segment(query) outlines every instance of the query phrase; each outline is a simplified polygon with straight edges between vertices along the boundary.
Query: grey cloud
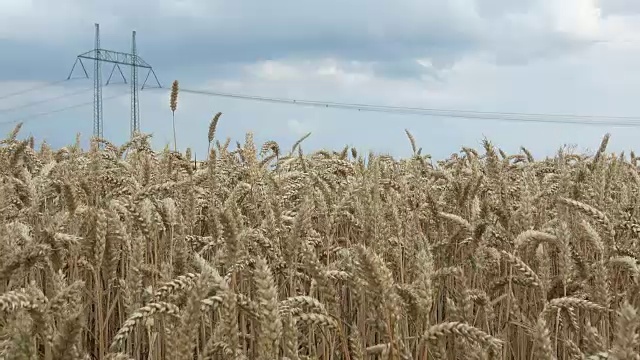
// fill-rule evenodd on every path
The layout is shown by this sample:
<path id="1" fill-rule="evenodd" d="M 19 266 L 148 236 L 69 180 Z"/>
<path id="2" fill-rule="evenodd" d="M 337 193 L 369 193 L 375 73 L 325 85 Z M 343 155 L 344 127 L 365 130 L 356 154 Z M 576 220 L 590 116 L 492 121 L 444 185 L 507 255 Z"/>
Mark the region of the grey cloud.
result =
<path id="1" fill-rule="evenodd" d="M 374 74 L 379 76 L 400 79 L 414 80 L 421 77 L 425 77 L 431 80 L 438 81 L 441 79 L 436 69 L 427 67 L 419 63 L 415 60 L 401 60 L 399 61 L 385 62 L 375 63 L 372 68 Z"/>
<path id="2" fill-rule="evenodd" d="M 640 2 L 636 0 L 604 0 L 599 2 L 604 16 L 616 15 L 625 14 L 636 13 L 640 13 Z"/>
<path id="3" fill-rule="evenodd" d="M 165 21 L 140 25 L 149 26 L 149 32 L 161 34 L 160 44 L 150 39 L 154 49 L 175 47 L 177 53 L 183 55 L 185 63 L 195 63 L 205 58 L 209 61 L 250 61 L 296 57 L 330 57 L 348 60 L 385 62 L 417 58 L 429 58 L 438 67 L 448 67 L 467 54 L 484 51 L 515 62 L 525 63 L 539 57 L 554 56 L 590 45 L 589 41 L 577 38 L 570 33 L 539 26 L 549 14 L 536 14 L 543 18 L 533 25 L 513 20 L 510 16 L 514 14 L 529 14 L 540 4 L 540 0 L 528 0 L 517 3 L 500 0 L 478 2 L 475 7 L 461 2 L 424 1 L 420 2 L 407 0 L 388 5 L 363 1 L 346 3 L 335 0 L 316 5 L 312 3 L 280 1 L 258 4 L 239 1 L 218 9 L 213 7 L 206 18 L 195 18 L 184 24 L 181 18 L 164 17 Z M 161 23 L 171 23 L 181 31 L 171 32 Z"/>
<path id="4" fill-rule="evenodd" d="M 42 35 L 54 24 L 60 27 L 55 34 L 65 37 L 65 47 L 80 49 L 92 47 L 93 21 L 103 21 L 104 47 L 128 50 L 131 29 L 137 29 L 141 55 L 155 66 L 166 72 L 204 67 L 210 64 L 247 63 L 270 59 L 331 57 L 338 59 L 380 63 L 381 74 L 394 74 L 389 69 L 410 59 L 429 58 L 436 68 L 449 66 L 468 54 L 480 51 L 492 53 L 501 59 L 522 63 L 539 56 L 554 56 L 589 44 L 559 31 L 542 30 L 509 20 L 510 15 L 535 11 L 541 0 L 512 1 L 496 0 L 474 2 L 429 0 L 405 0 L 393 2 L 350 1 L 328 0 L 323 2 L 282 0 L 266 2 L 239 0 L 231 2 L 211 2 L 203 0 L 144 0 L 133 3 L 123 0 L 97 4 L 78 0 L 61 0 L 56 6 L 75 10 L 65 19 L 65 13 L 55 13 L 62 19 L 52 20 L 43 18 L 32 28 L 28 28 L 17 38 L 32 35 L 32 39 L 46 46 L 51 40 Z M 51 3 L 40 1 L 35 6 L 40 9 L 53 9 Z M 19 25 L 19 20 L 5 19 L 10 24 Z M 34 22 L 26 13 L 24 23 Z M 28 56 L 25 50 L 18 58 Z M 407 74 L 406 67 L 398 75 Z"/>
<path id="5" fill-rule="evenodd" d="M 479 15 L 484 18 L 497 19 L 506 15 L 516 13 L 526 13 L 532 6 L 536 4 L 536 0 L 521 0 L 517 1 L 505 0 L 483 0 L 476 3 L 476 9 Z"/>
<path id="6" fill-rule="evenodd" d="M 8 40 L 0 40 L 0 47 L 2 55 L 0 58 L 0 81 L 23 80 L 50 80 L 54 81 L 67 76 L 72 66 L 75 55 L 69 57 L 68 49 L 59 48 L 53 45 L 25 42 L 19 42 Z"/>
<path id="7" fill-rule="evenodd" d="M 423 57 L 426 52 L 434 60 L 434 64 L 441 67 L 452 64 L 456 49 L 470 49 L 474 44 L 461 39 L 450 39 L 444 38 L 429 40 L 422 42 L 381 42 L 377 43 L 351 36 L 316 35 L 315 39 L 295 40 L 263 40 L 259 38 L 230 37 L 222 39 L 206 37 L 165 40 L 161 36 L 143 33 L 138 36 L 139 54 L 154 67 L 159 76 L 172 78 L 176 76 L 196 78 L 204 76 L 220 78 L 231 77 L 237 74 L 242 66 L 258 61 L 277 59 L 295 59 L 334 58 L 377 63 L 372 70 L 382 76 L 408 76 L 421 73 L 419 65 L 415 64 L 413 58 Z M 0 80 L 58 78 L 66 77 L 71 68 L 77 54 L 92 49 L 88 41 L 77 42 L 63 46 L 0 40 L 0 44 L 7 54 L 0 59 L 0 68 L 11 68 L 12 72 L 0 72 Z M 126 41 L 111 41 L 107 36 L 102 42 L 104 48 L 127 52 L 129 45 Z M 86 31 L 87 41 L 92 35 L 91 31 Z M 82 72 L 78 68 L 74 75 L 81 76 Z M 86 61 L 85 66 L 92 66 L 90 61 Z"/>
<path id="8" fill-rule="evenodd" d="M 154 59 L 156 63 L 163 64 L 180 62 L 183 67 L 198 65 L 203 63 L 236 62 L 253 62 L 263 60 L 273 60 L 297 58 L 334 58 L 369 62 L 374 61 L 395 61 L 421 57 L 438 58 L 442 64 L 449 62 L 451 55 L 474 47 L 474 43 L 468 40 L 442 37 L 430 39 L 426 36 L 422 40 L 414 39 L 400 40 L 387 42 L 371 40 L 353 35 L 318 34 L 302 39 L 262 39 L 258 37 L 230 36 L 224 39 L 218 39 L 206 37 L 177 41 L 172 45 L 163 45 L 151 41 L 144 53 Z"/>

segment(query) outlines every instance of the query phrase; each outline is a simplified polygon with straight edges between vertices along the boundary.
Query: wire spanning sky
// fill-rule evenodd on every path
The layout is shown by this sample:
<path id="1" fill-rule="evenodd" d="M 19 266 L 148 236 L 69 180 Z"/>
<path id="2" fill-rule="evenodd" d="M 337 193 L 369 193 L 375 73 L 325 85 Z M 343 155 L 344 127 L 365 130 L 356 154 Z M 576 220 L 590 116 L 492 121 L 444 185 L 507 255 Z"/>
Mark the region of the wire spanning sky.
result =
<path id="1" fill-rule="evenodd" d="M 215 91 L 191 89 L 180 87 L 179 92 L 184 93 L 249 101 L 310 107 L 380 113 L 425 116 L 433 118 L 450 118 L 470 120 L 475 119 L 489 121 L 504 121 L 509 123 L 570 124 L 583 126 L 618 127 L 627 127 L 640 128 L 640 117 L 622 116 L 590 115 L 562 114 L 535 113 L 494 112 L 465 110 L 422 108 L 373 104 L 366 104 L 335 102 L 329 102 L 317 100 L 279 98 L 244 94 L 234 94 Z M 0 124 L 14 124 L 37 121 L 40 117 L 94 104 L 91 102 L 81 102 L 70 105 L 41 112 L 17 116 L 12 120 L 0 121 Z M 86 87 L 79 90 L 11 107 L 0 109 L 0 115 L 14 112 L 57 100 L 93 91 L 94 87 Z M 58 84 L 61 81 L 54 81 L 16 92 L 3 95 L 0 99 L 5 99 Z M 103 101 L 127 95 L 126 91 L 110 95 Z M 167 92 L 172 90 L 168 88 L 155 87 L 151 89 Z"/>
<path id="2" fill-rule="evenodd" d="M 40 116 L 37 121 L 25 123 L 23 130 L 58 146 L 74 141 L 75 132 L 91 135 L 92 107 L 76 105 L 92 101 L 92 93 L 79 91 L 92 84 L 88 80 L 53 86 L 2 99 L 6 95 L 66 77 L 76 55 L 92 48 L 93 22 L 100 22 L 103 47 L 128 52 L 131 29 L 137 30 L 139 54 L 153 65 L 164 86 L 177 79 L 185 89 L 290 99 L 310 99 L 338 103 L 351 103 L 493 112 L 585 114 L 638 117 L 640 109 L 635 98 L 640 89 L 640 72 L 636 70 L 640 54 L 640 6 L 637 1 L 547 0 L 424 1 L 400 0 L 394 3 L 357 0 L 348 3 L 331 0 L 315 4 L 280 0 L 263 4 L 245 0 L 223 3 L 204 1 L 142 0 L 133 5 L 123 0 L 98 5 L 77 0 L 61 0 L 54 5 L 41 1 L 26 2 L 11 0 L 0 3 L 0 131 L 10 132 L 12 126 L 1 122 L 30 114 L 43 114 L 66 106 L 70 109 Z M 496 121 L 391 112 L 350 111 L 196 94 L 181 92 L 178 107 L 178 146 L 184 149 L 188 144 L 202 154 L 206 149 L 206 125 L 217 111 L 224 112 L 217 135 L 242 141 L 245 131 L 254 131 L 257 141 L 275 140 L 288 145 L 310 130 L 313 135 L 304 142 L 305 149 L 349 145 L 406 156 L 411 151 L 403 129 L 409 129 L 426 152 L 440 158 L 465 146 L 477 147 L 485 136 L 509 152 L 523 145 L 541 156 L 550 154 L 563 144 L 578 144 L 579 148 L 596 148 L 604 132 L 612 132 L 611 149 L 618 150 L 634 148 L 640 129 L 628 127 L 600 127 L 571 124 Z M 158 147 L 172 140 L 167 92 L 141 91 L 141 129 L 152 132 Z M 127 140 L 130 102 L 124 85 L 113 84 L 105 89 L 105 135 L 118 143 Z M 22 107 L 5 114 L 2 109 Z"/>

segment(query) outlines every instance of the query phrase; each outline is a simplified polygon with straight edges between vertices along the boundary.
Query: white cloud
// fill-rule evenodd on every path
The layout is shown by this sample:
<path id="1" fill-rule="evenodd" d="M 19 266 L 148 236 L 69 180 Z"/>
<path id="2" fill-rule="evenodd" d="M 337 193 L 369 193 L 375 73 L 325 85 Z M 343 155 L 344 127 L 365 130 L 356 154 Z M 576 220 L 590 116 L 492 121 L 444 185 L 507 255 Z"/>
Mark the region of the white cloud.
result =
<path id="1" fill-rule="evenodd" d="M 315 124 L 312 124 L 307 121 L 302 121 L 295 119 L 290 119 L 287 123 L 289 129 L 294 136 L 302 136 L 310 132 L 313 132 L 316 128 Z"/>
<path id="2" fill-rule="evenodd" d="M 573 35 L 579 38 L 583 38 L 588 40 L 592 40 L 600 34 L 601 16 L 601 11 L 596 0 L 568 0 L 560 1 L 546 0 L 543 4 L 542 8 L 547 9 L 555 30 Z"/>
<path id="3" fill-rule="evenodd" d="M 2 7 L 5 16 L 25 16 L 29 14 L 32 10 L 34 6 L 32 0 L 4 0 Z"/>

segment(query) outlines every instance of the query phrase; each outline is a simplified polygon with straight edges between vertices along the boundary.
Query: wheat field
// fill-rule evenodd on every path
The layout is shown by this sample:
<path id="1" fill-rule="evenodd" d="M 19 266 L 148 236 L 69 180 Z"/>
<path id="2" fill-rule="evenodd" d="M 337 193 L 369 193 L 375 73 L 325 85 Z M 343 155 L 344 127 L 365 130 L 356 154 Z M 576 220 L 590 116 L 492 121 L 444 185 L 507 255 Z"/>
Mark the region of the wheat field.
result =
<path id="1" fill-rule="evenodd" d="M 639 359 L 640 301 L 639 285 L 640 179 L 636 156 L 606 153 L 608 134 L 593 157 L 560 150 L 556 157 L 536 160 L 526 149 L 509 156 L 486 140 L 482 152 L 467 148 L 440 162 L 421 154 L 412 135 L 407 132 L 414 156 L 398 160 L 386 155 L 360 154 L 354 148 L 304 153 L 302 138 L 286 151 L 273 141 L 258 147 L 250 133 L 235 148 L 215 139 L 219 113 L 211 122 L 208 139 L 211 148 L 206 161 L 195 164 L 190 152 L 152 151 L 149 135 L 139 135 L 120 147 L 102 139 L 93 139 L 87 152 L 77 144 L 56 150 L 43 143 L 37 150 L 33 138 L 19 139 L 20 125 L 0 143 L 0 359 L 291 359 L 523 359 Z"/>

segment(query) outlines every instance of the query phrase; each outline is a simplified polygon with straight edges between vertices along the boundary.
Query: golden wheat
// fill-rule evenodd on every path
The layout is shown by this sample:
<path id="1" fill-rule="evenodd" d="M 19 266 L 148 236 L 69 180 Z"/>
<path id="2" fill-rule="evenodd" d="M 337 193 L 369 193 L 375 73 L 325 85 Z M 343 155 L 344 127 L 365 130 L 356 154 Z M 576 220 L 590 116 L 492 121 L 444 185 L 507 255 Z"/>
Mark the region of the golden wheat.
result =
<path id="1" fill-rule="evenodd" d="M 594 157 L 559 152 L 556 157 L 537 161 L 526 148 L 511 156 L 484 140 L 484 153 L 468 148 L 436 163 L 419 148 L 413 135 L 406 130 L 413 154 L 408 160 L 370 153 L 365 156 L 351 148 L 303 153 L 302 144 L 309 134 L 295 142 L 288 153 L 272 140 L 257 146 L 251 133 L 235 149 L 215 138 L 220 112 L 210 122 L 206 141 L 210 146 L 207 160 L 194 164 L 189 148 L 183 155 L 169 150 L 152 152 L 149 135 L 139 134 L 119 147 L 103 139 L 93 139 L 88 152 L 77 144 L 54 151 L 44 142 L 37 151 L 33 138 L 19 140 L 20 124 L 0 144 L 0 359 L 289 359 L 359 360 L 370 359 L 637 359 L 640 351 L 640 175 L 635 154 L 630 159 L 606 153 L 608 134 Z M 176 111 L 178 86 L 175 81 L 170 102 L 172 112 Z"/>

